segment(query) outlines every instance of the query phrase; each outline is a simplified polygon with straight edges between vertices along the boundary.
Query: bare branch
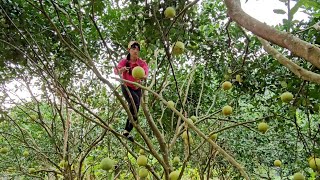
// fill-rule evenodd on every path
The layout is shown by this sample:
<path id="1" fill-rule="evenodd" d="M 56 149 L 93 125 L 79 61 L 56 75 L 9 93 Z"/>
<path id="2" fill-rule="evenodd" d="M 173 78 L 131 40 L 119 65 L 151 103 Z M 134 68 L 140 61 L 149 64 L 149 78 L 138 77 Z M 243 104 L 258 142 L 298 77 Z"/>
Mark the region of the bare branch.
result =
<path id="1" fill-rule="evenodd" d="M 302 79 L 305 80 L 317 83 L 318 84 L 320 84 L 320 75 L 316 73 L 309 71 L 299 66 L 293 62 L 291 61 L 279 52 L 268 43 L 268 42 L 261 38 L 258 38 L 262 44 L 265 50 L 281 63 L 283 65 L 286 67 L 297 76 Z"/>

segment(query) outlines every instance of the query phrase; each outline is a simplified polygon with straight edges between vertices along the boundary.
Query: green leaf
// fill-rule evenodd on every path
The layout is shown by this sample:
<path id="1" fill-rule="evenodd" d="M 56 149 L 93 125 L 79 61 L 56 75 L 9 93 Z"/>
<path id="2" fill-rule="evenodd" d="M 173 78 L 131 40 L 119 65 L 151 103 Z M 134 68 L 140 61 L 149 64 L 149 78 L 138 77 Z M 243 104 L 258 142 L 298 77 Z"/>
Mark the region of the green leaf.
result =
<path id="1" fill-rule="evenodd" d="M 273 12 L 277 14 L 286 14 L 286 12 L 284 10 L 280 9 L 274 9 Z"/>
<path id="2" fill-rule="evenodd" d="M 294 7 L 291 8 L 290 13 L 290 19 L 293 19 L 294 14 L 297 12 L 300 7 L 304 4 L 305 0 L 300 0 L 300 1 L 296 3 Z"/>
<path id="3" fill-rule="evenodd" d="M 315 18 L 319 18 L 320 17 L 320 13 L 314 13 L 313 15 Z"/>
<path id="4" fill-rule="evenodd" d="M 296 24 L 300 22 L 299 20 L 296 20 L 292 21 L 292 24 Z"/>
<path id="5" fill-rule="evenodd" d="M 280 83 L 283 88 L 287 88 L 287 83 L 285 81 L 281 81 Z"/>
<path id="6" fill-rule="evenodd" d="M 283 23 L 284 25 L 288 24 L 289 21 L 287 19 L 283 19 Z"/>
<path id="7" fill-rule="evenodd" d="M 307 7 L 308 9 L 308 7 L 312 7 L 315 8 L 320 9 L 320 4 L 312 0 L 302 0 L 303 5 Z"/>

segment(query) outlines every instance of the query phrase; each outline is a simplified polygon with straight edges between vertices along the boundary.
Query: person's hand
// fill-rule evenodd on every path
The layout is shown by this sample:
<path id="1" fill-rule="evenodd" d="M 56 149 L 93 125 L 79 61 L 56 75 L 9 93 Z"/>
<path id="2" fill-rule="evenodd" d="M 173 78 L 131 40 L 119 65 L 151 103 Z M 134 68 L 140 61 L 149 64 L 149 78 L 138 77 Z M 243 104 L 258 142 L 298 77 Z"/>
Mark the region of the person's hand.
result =
<path id="1" fill-rule="evenodd" d="M 119 70 L 119 74 L 123 74 L 122 73 L 129 70 L 129 68 L 125 66 L 125 67 L 120 68 Z"/>
<path id="2" fill-rule="evenodd" d="M 146 80 L 147 79 L 147 75 L 143 76 L 145 77 L 140 78 L 140 80 Z"/>

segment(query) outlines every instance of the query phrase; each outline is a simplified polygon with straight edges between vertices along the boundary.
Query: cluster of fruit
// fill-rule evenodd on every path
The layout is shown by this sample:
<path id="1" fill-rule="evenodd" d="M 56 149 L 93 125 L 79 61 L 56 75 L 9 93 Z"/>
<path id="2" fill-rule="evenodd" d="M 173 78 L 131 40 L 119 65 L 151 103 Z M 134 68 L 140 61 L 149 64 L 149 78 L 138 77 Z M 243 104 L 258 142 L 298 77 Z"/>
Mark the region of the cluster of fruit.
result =
<path id="1" fill-rule="evenodd" d="M 149 173 L 146 167 L 148 163 L 148 160 L 146 156 L 145 155 L 145 151 L 142 149 L 140 149 L 138 158 L 137 158 L 136 162 L 139 167 L 140 165 L 140 168 L 138 174 L 141 179 L 143 179 L 147 177 Z M 103 159 L 102 160 L 100 164 L 100 168 L 106 171 L 108 171 L 114 168 L 115 168 L 115 161 L 108 157 Z M 172 171 L 169 175 L 169 179 L 172 180 L 177 180 L 179 176 L 180 172 L 178 171 Z M 179 157 L 175 156 L 173 160 L 173 164 L 178 164 L 180 161 Z"/>
<path id="2" fill-rule="evenodd" d="M 311 157 L 308 162 L 309 162 L 309 166 L 313 169 L 317 171 L 320 171 L 320 160 L 319 158 Z M 284 92 L 280 97 L 281 101 L 285 103 L 290 103 L 293 99 L 293 94 L 289 92 Z M 258 125 L 258 131 L 262 133 L 264 133 L 269 129 L 269 125 L 265 122 L 260 122 Z M 222 113 L 225 115 L 230 115 L 232 112 L 232 107 L 227 105 L 222 108 Z M 294 174 L 293 179 L 294 180 L 305 180 L 305 176 L 302 173 L 298 172 Z M 232 83 L 228 81 L 227 81 L 222 84 L 222 88 L 223 90 L 227 90 L 231 89 L 232 85 Z M 281 162 L 280 160 L 276 160 L 275 159 L 274 164 L 276 167 L 280 167 L 282 163 Z M 236 82 L 237 80 L 240 84 L 242 81 L 241 76 L 239 75 L 236 76 Z"/>
<path id="3" fill-rule="evenodd" d="M 293 101 L 293 94 L 289 92 L 284 92 L 280 97 L 280 99 L 285 103 L 289 103 L 292 99 Z M 264 133 L 269 129 L 269 125 L 266 122 L 262 122 L 258 124 L 258 131 L 262 132 L 260 133 Z M 228 105 L 222 108 L 222 113 L 227 116 L 228 115 L 232 114 L 232 107 Z M 227 81 L 222 84 L 222 88 L 223 90 L 227 90 L 231 89 L 232 85 L 232 83 L 228 81 Z M 241 76 L 239 75 L 236 76 L 236 81 L 240 82 L 240 81 L 242 82 Z"/>

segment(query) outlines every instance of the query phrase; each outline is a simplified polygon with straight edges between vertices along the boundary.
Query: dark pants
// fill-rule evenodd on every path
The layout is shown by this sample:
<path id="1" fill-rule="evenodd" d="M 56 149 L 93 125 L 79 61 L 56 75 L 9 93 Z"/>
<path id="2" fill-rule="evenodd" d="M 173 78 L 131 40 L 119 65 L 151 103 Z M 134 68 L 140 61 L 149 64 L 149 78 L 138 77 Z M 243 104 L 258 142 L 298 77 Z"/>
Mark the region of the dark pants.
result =
<path id="1" fill-rule="evenodd" d="M 136 90 L 133 89 L 129 87 L 127 92 L 126 86 L 127 87 L 128 86 L 123 85 L 121 85 L 121 87 L 123 94 L 125 98 L 128 103 L 129 108 L 132 115 L 135 121 L 137 121 L 138 117 L 139 106 L 140 104 L 141 94 L 141 90 L 140 88 Z M 133 128 L 133 126 L 128 117 L 125 128 L 129 133 Z M 134 105 L 132 102 L 130 96 L 129 97 L 128 91 L 132 94 L 131 95 L 134 102 Z M 138 113 L 135 113 L 134 107 L 136 108 L 136 112 Z"/>

